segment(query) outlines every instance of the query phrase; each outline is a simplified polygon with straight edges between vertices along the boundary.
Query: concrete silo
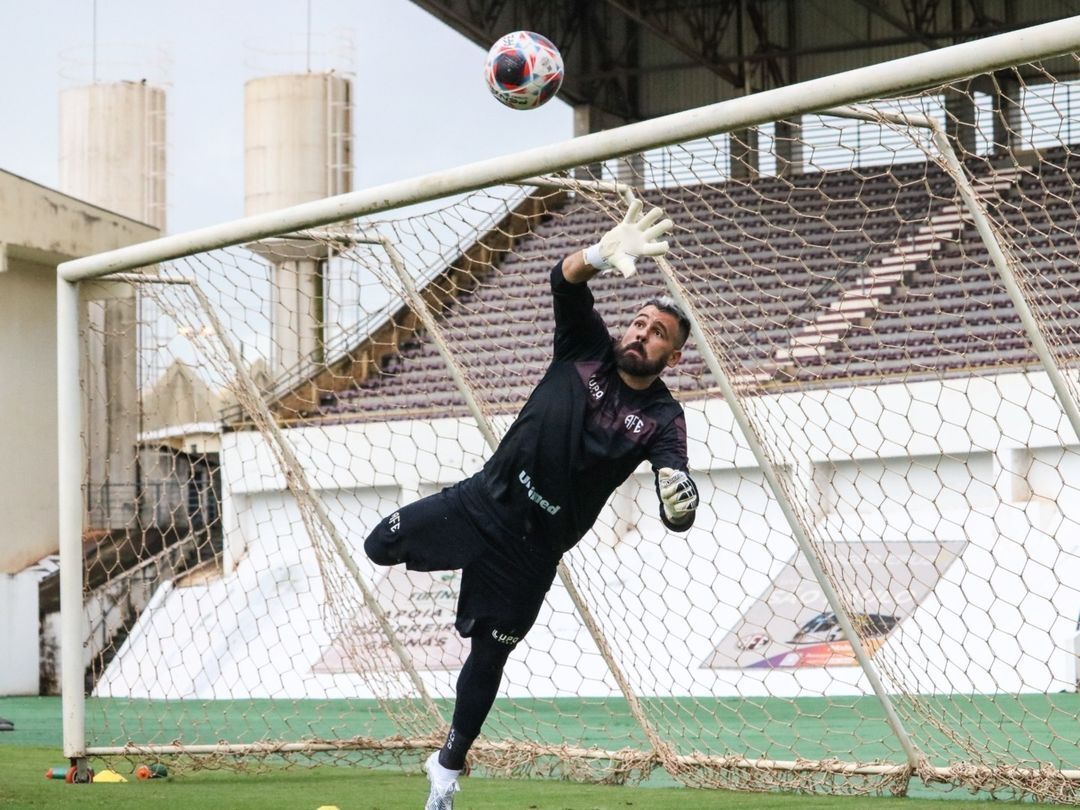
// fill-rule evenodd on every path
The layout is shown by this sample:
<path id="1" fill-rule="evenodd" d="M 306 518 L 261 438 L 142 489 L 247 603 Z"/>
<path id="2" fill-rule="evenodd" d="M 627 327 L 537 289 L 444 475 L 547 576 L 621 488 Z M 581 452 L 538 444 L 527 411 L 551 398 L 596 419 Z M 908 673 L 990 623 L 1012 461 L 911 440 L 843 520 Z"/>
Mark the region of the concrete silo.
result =
<path id="1" fill-rule="evenodd" d="M 352 89 L 349 79 L 333 73 L 306 73 L 258 78 L 245 84 L 245 212 L 254 215 L 350 191 L 352 187 Z M 324 360 L 324 282 L 328 252 L 325 244 L 313 239 L 290 237 L 262 241 L 249 246 L 273 265 L 273 354 L 271 361 L 272 377 L 305 373 L 315 364 Z"/>
<path id="2" fill-rule="evenodd" d="M 165 90 L 139 82 L 125 81 L 95 84 L 67 89 L 61 93 L 60 138 L 60 191 L 164 230 L 166 217 L 165 202 L 166 181 Z"/>
<path id="3" fill-rule="evenodd" d="M 141 82 L 124 81 L 83 86 L 63 90 L 60 100 L 60 191 L 164 231 L 166 210 L 166 103 L 164 90 Z M 131 285 L 84 284 L 86 340 L 83 367 L 87 409 L 86 430 L 90 463 L 88 486 L 90 529 L 118 529 L 131 527 L 135 519 L 139 479 L 137 454 L 140 408 L 138 392 L 137 305 Z"/>

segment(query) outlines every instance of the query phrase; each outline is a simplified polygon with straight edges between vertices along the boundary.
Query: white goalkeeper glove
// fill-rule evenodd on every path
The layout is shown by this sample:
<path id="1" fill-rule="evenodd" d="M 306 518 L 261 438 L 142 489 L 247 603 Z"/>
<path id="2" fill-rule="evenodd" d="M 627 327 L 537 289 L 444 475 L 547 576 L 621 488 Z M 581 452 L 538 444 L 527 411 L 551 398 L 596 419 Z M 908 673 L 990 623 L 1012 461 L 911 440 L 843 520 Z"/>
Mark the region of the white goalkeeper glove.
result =
<path id="1" fill-rule="evenodd" d="M 658 472 L 658 486 L 661 502 L 666 516 L 670 522 L 676 524 L 685 523 L 687 519 L 697 508 L 699 501 L 699 495 L 695 484 L 686 472 L 670 468 L 661 468 Z"/>
<path id="2" fill-rule="evenodd" d="M 654 208 L 642 217 L 642 202 L 632 195 L 628 195 L 629 202 L 627 212 L 622 221 L 601 238 L 600 242 L 586 249 L 584 257 L 587 264 L 601 271 L 618 270 L 626 279 L 636 274 L 636 259 L 642 256 L 662 256 L 670 247 L 666 241 L 655 241 L 673 227 L 672 220 L 664 217 L 663 209 Z"/>

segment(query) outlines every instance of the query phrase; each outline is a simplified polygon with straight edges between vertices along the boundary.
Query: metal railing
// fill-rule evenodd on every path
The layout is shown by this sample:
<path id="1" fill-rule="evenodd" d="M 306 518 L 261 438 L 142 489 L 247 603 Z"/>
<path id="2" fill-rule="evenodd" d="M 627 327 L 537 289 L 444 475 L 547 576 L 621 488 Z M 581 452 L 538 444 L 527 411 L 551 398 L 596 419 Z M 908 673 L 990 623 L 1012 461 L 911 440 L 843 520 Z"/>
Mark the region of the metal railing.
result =
<path id="1" fill-rule="evenodd" d="M 214 476 L 208 483 L 195 479 L 166 479 L 140 483 L 108 481 L 88 484 L 85 489 L 86 517 L 85 528 L 92 530 L 120 530 L 140 528 L 153 528 L 165 532 L 178 532 L 201 531 L 216 524 L 220 517 L 220 485 Z"/>

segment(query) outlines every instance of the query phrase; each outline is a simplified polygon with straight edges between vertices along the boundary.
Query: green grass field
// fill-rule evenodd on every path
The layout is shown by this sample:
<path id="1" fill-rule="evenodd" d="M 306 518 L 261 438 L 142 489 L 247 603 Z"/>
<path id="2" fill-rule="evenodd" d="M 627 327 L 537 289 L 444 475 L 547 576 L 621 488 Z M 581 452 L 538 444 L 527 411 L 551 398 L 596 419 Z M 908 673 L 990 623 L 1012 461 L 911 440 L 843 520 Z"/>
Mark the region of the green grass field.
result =
<path id="1" fill-rule="evenodd" d="M 232 808 L 282 808 L 310 810 L 332 805 L 344 810 L 385 810 L 423 807 L 427 781 L 416 769 L 411 774 L 393 770 L 335 766 L 271 768 L 260 773 L 240 774 L 229 771 L 181 772 L 167 779 L 139 782 L 131 775 L 133 764 L 122 760 L 111 765 L 131 780 L 125 784 L 70 785 L 44 778 L 45 769 L 65 764 L 60 752 L 60 704 L 56 698 L 0 698 L 0 716 L 15 721 L 15 731 L 0 733 L 0 808 L 108 808 L 114 810 L 172 805 L 177 810 L 228 810 Z M 542 779 L 520 780 L 472 777 L 465 779 L 456 806 L 460 810 L 480 808 L 528 808 L 532 810 L 602 810 L 618 808 L 644 808 L 664 810 L 788 808 L 802 810 L 869 807 L 878 810 L 956 810 L 973 807 L 1006 807 L 1009 803 L 966 798 L 953 792 L 946 798 L 852 798 L 734 793 L 673 787 L 663 779 L 652 779 L 647 786 L 597 786 Z M 105 765 L 95 761 L 98 771 Z"/>
<path id="2" fill-rule="evenodd" d="M 161 780 L 115 784 L 70 785 L 43 779 L 45 766 L 60 763 L 54 748 L 8 746 L 0 746 L 0 763 L 5 777 L 0 783 L 0 808 L 97 808 L 115 810 L 169 806 L 178 810 L 314 810 L 328 804 L 346 810 L 420 810 L 426 797 L 427 781 L 422 775 L 370 770 L 336 768 L 296 769 L 256 776 L 217 772 L 204 772 Z M 536 780 L 520 781 L 469 777 L 454 806 L 463 810 L 508 810 L 513 807 L 534 810 L 694 810 L 706 808 L 713 810 L 820 810 L 870 807 L 879 810 L 957 810 L 976 807 L 987 810 L 987 802 L 921 799 L 841 798 L 822 796 L 793 796 L 769 794 L 741 794 L 673 788 L 611 787 Z"/>

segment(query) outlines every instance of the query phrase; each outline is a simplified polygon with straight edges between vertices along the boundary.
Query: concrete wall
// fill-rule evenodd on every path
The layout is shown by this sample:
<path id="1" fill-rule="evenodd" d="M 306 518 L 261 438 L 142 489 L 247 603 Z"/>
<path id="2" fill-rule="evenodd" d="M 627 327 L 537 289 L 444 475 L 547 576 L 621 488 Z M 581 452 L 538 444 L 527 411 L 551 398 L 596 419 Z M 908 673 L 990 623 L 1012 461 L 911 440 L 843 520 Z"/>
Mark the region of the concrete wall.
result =
<path id="1" fill-rule="evenodd" d="M 1010 375 L 803 392 L 748 399 L 758 425 L 768 425 L 788 489 L 796 495 L 805 522 L 856 612 L 894 615 L 901 621 L 872 649 L 895 689 L 921 693 L 1051 692 L 1074 688 L 1074 635 L 1080 601 L 1080 512 L 1080 453 L 1043 374 Z M 805 651 L 789 639 L 825 606 L 819 588 L 806 571 L 790 530 L 722 401 L 687 403 L 690 463 L 703 498 L 696 525 L 687 535 L 669 535 L 659 522 L 651 472 L 644 466 L 619 489 L 594 529 L 566 559 L 640 693 L 720 696 L 853 694 L 870 690 L 850 655 L 769 665 L 754 639 L 762 635 L 782 656 Z M 326 537 L 309 538 L 301 510 L 260 434 L 236 432 L 223 436 L 225 575 L 219 579 L 161 588 L 98 686 L 99 695 L 187 698 L 371 696 L 409 690 L 408 683 L 361 678 L 344 653 L 317 560 L 329 560 L 338 609 L 361 622 L 357 644 L 368 668 L 398 668 L 363 613 Z M 396 508 L 476 471 L 487 451 L 470 419 L 293 428 L 288 438 L 367 582 L 420 658 L 423 677 L 435 695 L 450 696 L 460 659 L 451 654 L 453 600 L 430 601 L 457 584 L 430 576 L 425 585 L 369 563 L 361 548 L 367 531 Z M 618 690 L 563 588 L 556 582 L 536 625 L 508 664 L 504 693 L 517 696 L 614 695 Z"/>
<path id="2" fill-rule="evenodd" d="M 55 285 L 57 264 L 70 258 L 97 253 L 157 237 L 158 230 L 0 170 L 0 379 L 4 392 L 4 423 L 0 430 L 0 496 L 0 572 L 13 573 L 57 550 L 56 503 Z M 36 607 L 32 618 L 36 636 Z"/>
<path id="3" fill-rule="evenodd" d="M 0 453 L 6 462 L 0 466 L 0 513 L 5 517 L 0 523 L 0 571 L 15 573 L 56 548 L 56 385 L 55 362 L 47 359 L 55 357 L 55 268 L 11 259 L 6 273 L 0 273 L 0 377 L 5 392 L 4 427 L 0 431 Z"/>
<path id="4" fill-rule="evenodd" d="M 3 664 L 0 668 L 0 695 L 37 695 L 39 687 L 39 650 L 37 612 L 38 602 L 38 576 L 30 572 L 14 575 L 0 574 L 0 643 L 3 653 Z"/>

